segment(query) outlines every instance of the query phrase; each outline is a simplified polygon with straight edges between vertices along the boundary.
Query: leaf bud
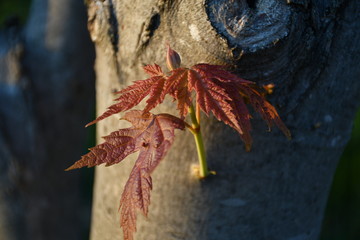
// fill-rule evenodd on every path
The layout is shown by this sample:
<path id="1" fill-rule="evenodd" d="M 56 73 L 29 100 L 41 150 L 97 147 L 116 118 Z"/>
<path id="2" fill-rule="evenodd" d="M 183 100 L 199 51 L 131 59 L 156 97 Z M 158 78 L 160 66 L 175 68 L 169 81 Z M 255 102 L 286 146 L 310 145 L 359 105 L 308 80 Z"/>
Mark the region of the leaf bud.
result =
<path id="1" fill-rule="evenodd" d="M 175 51 L 176 50 L 171 49 L 169 45 L 167 45 L 167 50 L 166 61 L 168 69 L 171 71 L 180 67 L 181 61 L 180 55 Z"/>

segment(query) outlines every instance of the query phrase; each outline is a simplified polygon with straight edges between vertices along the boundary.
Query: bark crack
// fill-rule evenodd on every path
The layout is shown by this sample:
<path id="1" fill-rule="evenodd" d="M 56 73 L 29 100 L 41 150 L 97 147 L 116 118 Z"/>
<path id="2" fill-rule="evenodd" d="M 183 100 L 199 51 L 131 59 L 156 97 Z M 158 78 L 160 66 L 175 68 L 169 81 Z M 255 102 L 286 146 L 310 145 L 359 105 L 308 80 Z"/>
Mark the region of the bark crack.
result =
<path id="1" fill-rule="evenodd" d="M 119 31 L 118 33 L 119 24 L 116 15 L 116 11 L 114 7 L 113 0 L 109 0 L 109 19 L 108 17 L 109 25 L 109 33 L 110 39 L 116 56 L 118 51 L 119 37 Z"/>
<path id="2" fill-rule="evenodd" d="M 161 14 L 163 11 L 163 7 L 155 6 L 150 15 L 147 19 L 143 24 L 141 28 L 141 30 L 138 36 L 138 38 L 136 50 L 136 58 L 138 58 L 143 52 L 146 48 L 150 42 L 155 33 L 155 32 L 159 27 L 161 23 Z"/>

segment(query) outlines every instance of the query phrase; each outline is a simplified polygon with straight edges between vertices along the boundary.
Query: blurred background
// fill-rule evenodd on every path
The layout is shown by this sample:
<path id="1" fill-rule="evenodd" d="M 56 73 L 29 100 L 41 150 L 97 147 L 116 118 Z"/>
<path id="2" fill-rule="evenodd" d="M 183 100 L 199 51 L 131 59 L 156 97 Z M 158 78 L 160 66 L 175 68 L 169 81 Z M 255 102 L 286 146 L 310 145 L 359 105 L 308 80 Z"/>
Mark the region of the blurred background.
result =
<path id="1" fill-rule="evenodd" d="M 355 119 L 354 126 L 351 138 L 344 151 L 339 163 L 334 177 L 332 186 L 323 222 L 323 227 L 321 236 L 321 240 L 353 240 L 360 239 L 360 111 L 358 111 Z"/>
<path id="2" fill-rule="evenodd" d="M 94 127 L 86 129 L 83 126 L 95 117 L 95 76 L 94 69 L 95 51 L 87 30 L 87 16 L 85 2 L 81 0 L 0 0 L 0 240 L 20 240 L 70 240 L 89 239 L 93 174 L 93 169 L 67 172 L 63 171 L 87 152 L 87 148 L 94 145 Z"/>
<path id="3" fill-rule="evenodd" d="M 31 8 L 31 0 L 0 0 L 0 159 L 0 239 L 89 239 L 93 174 L 93 169 L 70 172 L 62 171 L 75 161 L 91 147 L 95 144 L 95 127 L 84 130 L 83 126 L 95 117 L 95 91 L 93 66 L 95 57 L 94 50 L 86 29 L 86 10 L 82 1 L 65 0 L 59 1 L 34 0 L 35 4 Z M 341 158 L 334 180 L 324 219 L 320 240 L 353 240 L 360 239 L 360 110 L 356 117 L 352 136 Z M 49 7 L 47 3 L 52 1 L 48 16 L 42 10 Z"/>

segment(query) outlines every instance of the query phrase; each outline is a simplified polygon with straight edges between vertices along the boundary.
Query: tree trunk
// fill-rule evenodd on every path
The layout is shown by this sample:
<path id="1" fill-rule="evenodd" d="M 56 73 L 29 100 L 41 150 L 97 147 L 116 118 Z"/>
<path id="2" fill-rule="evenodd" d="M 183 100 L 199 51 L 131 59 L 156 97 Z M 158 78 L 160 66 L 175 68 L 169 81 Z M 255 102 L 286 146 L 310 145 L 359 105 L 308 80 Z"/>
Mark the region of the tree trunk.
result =
<path id="1" fill-rule="evenodd" d="M 113 101 L 115 91 L 128 85 L 133 81 L 145 78 L 142 68 L 143 64 L 156 63 L 164 67 L 166 42 L 181 54 L 183 65 L 188 66 L 202 62 L 214 64 L 233 64 L 239 76 L 261 84 L 274 83 L 276 87 L 269 100 L 276 105 L 281 117 L 292 132 L 293 138 L 290 142 L 277 129 L 270 133 L 256 114 L 252 120 L 254 142 L 252 152 L 246 153 L 240 138 L 233 130 L 211 118 L 202 123 L 209 166 L 217 175 L 201 181 L 192 175 L 191 166 L 197 163 L 197 156 L 191 133 L 178 131 L 174 145 L 153 175 L 154 188 L 151 194 L 151 202 L 148 220 L 139 215 L 135 239 L 187 239 L 206 240 L 231 239 L 318 239 L 329 189 L 338 160 L 350 136 L 354 114 L 359 104 L 359 73 L 360 48 L 359 19 L 360 3 L 354 0 L 342 1 L 300 0 L 277 1 L 213 0 L 202 1 L 188 0 L 157 1 L 153 0 L 137 1 L 94 0 L 88 1 L 89 29 L 93 40 L 96 44 L 97 102 L 98 114 L 102 113 Z M 119 225 L 118 207 L 120 196 L 136 156 L 132 156 L 121 164 L 107 168 L 97 166 L 93 207 L 91 240 L 121 239 L 122 234 Z M 98 139 L 124 126 L 118 117 L 112 117 L 97 124 Z M 174 102 L 168 101 L 157 111 L 176 113 Z"/>
<path id="2" fill-rule="evenodd" d="M 93 103 L 95 95 L 93 86 L 95 77 L 93 69 L 94 51 L 86 27 L 86 9 L 82 1 L 66 0 L 34 0 L 27 25 L 23 30 L 18 26 L 12 26 L 0 33 L 0 230 L 0 239 L 13 240 L 71 239 L 80 240 L 86 230 L 90 209 L 82 197 L 80 172 L 67 173 L 63 171 L 84 152 L 89 134 L 82 128 L 90 119 L 94 108 Z"/>

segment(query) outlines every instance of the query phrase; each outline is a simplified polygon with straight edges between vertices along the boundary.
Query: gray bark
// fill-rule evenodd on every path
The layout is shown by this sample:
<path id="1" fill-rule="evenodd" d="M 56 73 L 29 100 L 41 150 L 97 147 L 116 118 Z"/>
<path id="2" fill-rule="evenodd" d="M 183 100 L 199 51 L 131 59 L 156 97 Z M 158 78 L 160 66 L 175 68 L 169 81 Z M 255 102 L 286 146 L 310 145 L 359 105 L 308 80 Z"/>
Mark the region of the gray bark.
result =
<path id="1" fill-rule="evenodd" d="M 0 229 L 0 238 L 9 240 L 18 239 L 73 239 L 80 240 L 86 230 L 90 209 L 89 204 L 82 199 L 81 182 L 81 172 L 63 172 L 66 168 L 79 158 L 84 151 L 88 135 L 83 126 L 90 120 L 93 109 L 95 75 L 93 69 L 94 51 L 86 26 L 86 9 L 83 1 L 63 0 L 34 0 L 27 25 L 22 29 L 18 26 L 12 26 L 0 32 Z"/>
<path id="2" fill-rule="evenodd" d="M 153 0 L 137 1 L 94 0 L 88 1 L 89 27 L 92 38 L 96 44 L 97 102 L 98 114 L 102 113 L 115 97 L 113 92 L 145 76 L 141 69 L 142 64 L 156 63 L 165 68 L 165 46 L 167 42 L 181 54 L 183 63 L 186 67 L 199 62 L 234 65 L 238 75 L 261 84 L 274 83 L 276 87 L 269 99 L 277 108 L 294 138 L 289 142 L 276 128 L 270 133 L 256 114 L 253 120 L 253 129 L 254 144 L 251 153 L 246 153 L 238 135 L 234 131 L 211 118 L 202 122 L 209 167 L 217 172 L 216 176 L 200 181 L 192 175 L 191 168 L 198 161 L 190 132 L 178 132 L 174 145 L 164 160 L 153 174 L 153 188 L 148 221 L 139 215 L 135 239 L 194 239 L 198 240 L 233 239 L 278 239 L 294 240 L 318 238 L 329 189 L 338 160 L 349 138 L 355 111 L 359 105 L 360 92 L 359 73 L 360 48 L 359 19 L 360 3 L 354 0 L 342 1 L 301 0 L 283 1 L 237 1 L 213 0 L 203 1 L 189 0 L 157 1 Z M 97 166 L 93 208 L 91 240 L 122 239 L 117 208 L 122 190 L 136 156 L 132 156 L 120 164 L 107 168 Z M 98 138 L 124 126 L 116 115 L 97 124 Z M 169 100 L 159 108 L 158 112 L 168 112 L 176 114 L 175 105 Z"/>

